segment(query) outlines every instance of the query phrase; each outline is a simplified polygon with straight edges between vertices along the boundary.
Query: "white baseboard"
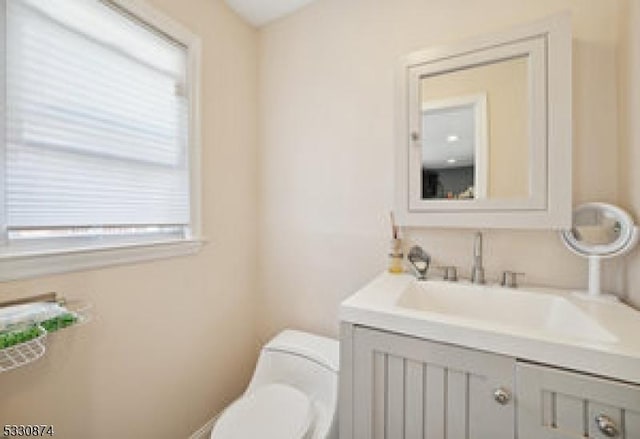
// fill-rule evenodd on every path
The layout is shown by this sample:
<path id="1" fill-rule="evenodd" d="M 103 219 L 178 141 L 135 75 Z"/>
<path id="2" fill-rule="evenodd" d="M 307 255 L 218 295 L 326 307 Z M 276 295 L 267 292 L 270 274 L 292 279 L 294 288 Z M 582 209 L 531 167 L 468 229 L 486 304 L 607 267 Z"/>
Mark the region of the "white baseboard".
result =
<path id="1" fill-rule="evenodd" d="M 217 414 L 199 429 L 190 436 L 189 439 L 209 439 L 212 430 L 220 414 Z"/>

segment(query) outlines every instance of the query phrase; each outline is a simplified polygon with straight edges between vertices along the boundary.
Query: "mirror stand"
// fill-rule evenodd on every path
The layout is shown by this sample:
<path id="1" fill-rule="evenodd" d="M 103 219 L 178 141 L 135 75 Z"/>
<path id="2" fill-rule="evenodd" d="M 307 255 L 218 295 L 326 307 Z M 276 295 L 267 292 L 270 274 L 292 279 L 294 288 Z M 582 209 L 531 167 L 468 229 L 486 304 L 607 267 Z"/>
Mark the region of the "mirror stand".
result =
<path id="1" fill-rule="evenodd" d="M 588 292 L 574 292 L 575 295 L 585 298 L 610 301 L 620 301 L 619 297 L 614 294 L 602 292 L 601 281 L 602 261 L 602 257 L 598 256 L 588 256 Z"/>
<path id="2" fill-rule="evenodd" d="M 631 217 L 623 210 L 615 206 L 604 203 L 588 203 L 578 207 L 574 212 L 572 229 L 560 232 L 564 244 L 574 253 L 588 259 L 588 291 L 574 294 L 594 300 L 620 300 L 616 295 L 603 293 L 601 289 L 601 283 L 602 259 L 616 257 L 626 254 L 637 244 L 639 232 Z"/>

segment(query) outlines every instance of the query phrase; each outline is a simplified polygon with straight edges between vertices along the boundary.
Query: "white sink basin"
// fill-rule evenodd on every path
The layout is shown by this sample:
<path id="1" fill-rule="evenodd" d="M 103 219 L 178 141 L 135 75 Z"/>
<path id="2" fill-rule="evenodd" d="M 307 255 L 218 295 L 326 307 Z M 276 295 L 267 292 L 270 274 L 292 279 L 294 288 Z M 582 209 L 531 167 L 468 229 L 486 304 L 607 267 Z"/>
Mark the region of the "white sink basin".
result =
<path id="1" fill-rule="evenodd" d="M 616 302 L 588 300 L 569 291 L 535 288 L 510 289 L 497 286 L 480 286 L 462 282 L 453 283 L 436 280 L 418 281 L 413 275 L 383 273 L 344 301 L 340 307 L 340 320 L 347 323 L 385 330 L 424 339 L 472 348 L 479 350 L 586 372 L 640 384 L 640 313 L 629 306 Z"/>
<path id="2" fill-rule="evenodd" d="M 458 318 L 485 322 L 497 325 L 530 331 L 543 331 L 553 335 L 609 343 L 617 342 L 617 338 L 601 326 L 584 312 L 565 298 L 555 295 L 494 287 L 438 282 L 416 282 L 411 284 L 399 297 L 396 303 L 399 307 Z"/>

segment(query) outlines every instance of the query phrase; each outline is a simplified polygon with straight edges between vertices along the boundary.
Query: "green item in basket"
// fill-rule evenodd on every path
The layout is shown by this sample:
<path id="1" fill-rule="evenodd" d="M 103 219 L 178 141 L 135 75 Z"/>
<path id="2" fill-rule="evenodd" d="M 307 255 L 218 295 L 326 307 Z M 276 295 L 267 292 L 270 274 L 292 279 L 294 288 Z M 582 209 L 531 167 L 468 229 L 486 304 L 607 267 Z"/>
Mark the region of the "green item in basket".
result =
<path id="1" fill-rule="evenodd" d="M 12 329 L 4 332 L 0 332 L 0 349 L 3 349 L 11 347 L 21 343 L 24 343 L 34 339 L 41 335 L 40 329 L 35 325 L 29 325 L 29 326 L 16 329 Z"/>
<path id="2" fill-rule="evenodd" d="M 77 322 L 77 318 L 74 314 L 70 313 L 65 313 L 55 317 L 41 322 L 41 326 L 48 332 L 53 332 L 58 330 L 69 326 Z"/>

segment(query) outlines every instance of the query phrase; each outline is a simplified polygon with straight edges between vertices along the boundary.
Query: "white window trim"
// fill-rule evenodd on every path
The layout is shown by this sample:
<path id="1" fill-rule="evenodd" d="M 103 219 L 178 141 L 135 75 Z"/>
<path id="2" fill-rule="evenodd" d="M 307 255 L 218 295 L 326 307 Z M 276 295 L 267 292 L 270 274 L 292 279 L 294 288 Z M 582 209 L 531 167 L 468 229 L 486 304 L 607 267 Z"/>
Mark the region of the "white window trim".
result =
<path id="1" fill-rule="evenodd" d="M 142 0 L 101 0 L 121 8 L 173 38 L 187 47 L 187 72 L 189 100 L 189 160 L 191 220 L 188 235 L 185 239 L 103 246 L 52 249 L 48 248 L 42 251 L 0 256 L 0 282 L 45 275 L 63 273 L 193 254 L 197 253 L 205 242 L 202 236 L 201 207 L 201 117 L 200 113 L 201 61 L 202 46 L 200 38 L 182 25 Z M 0 31 L 6 35 L 6 0 L 0 0 Z M 5 245 L 6 222 L 0 215 L 0 245 Z M 0 177 L 0 203 L 4 206 L 4 179 Z M 0 138 L 4 138 L 5 123 L 3 117 L 0 126 Z M 1 39 L 0 56 L 5 56 L 4 38 Z M 4 170 L 4 154 L 0 154 L 0 167 Z M 4 83 L 0 90 L 0 99 L 4 100 Z"/>

